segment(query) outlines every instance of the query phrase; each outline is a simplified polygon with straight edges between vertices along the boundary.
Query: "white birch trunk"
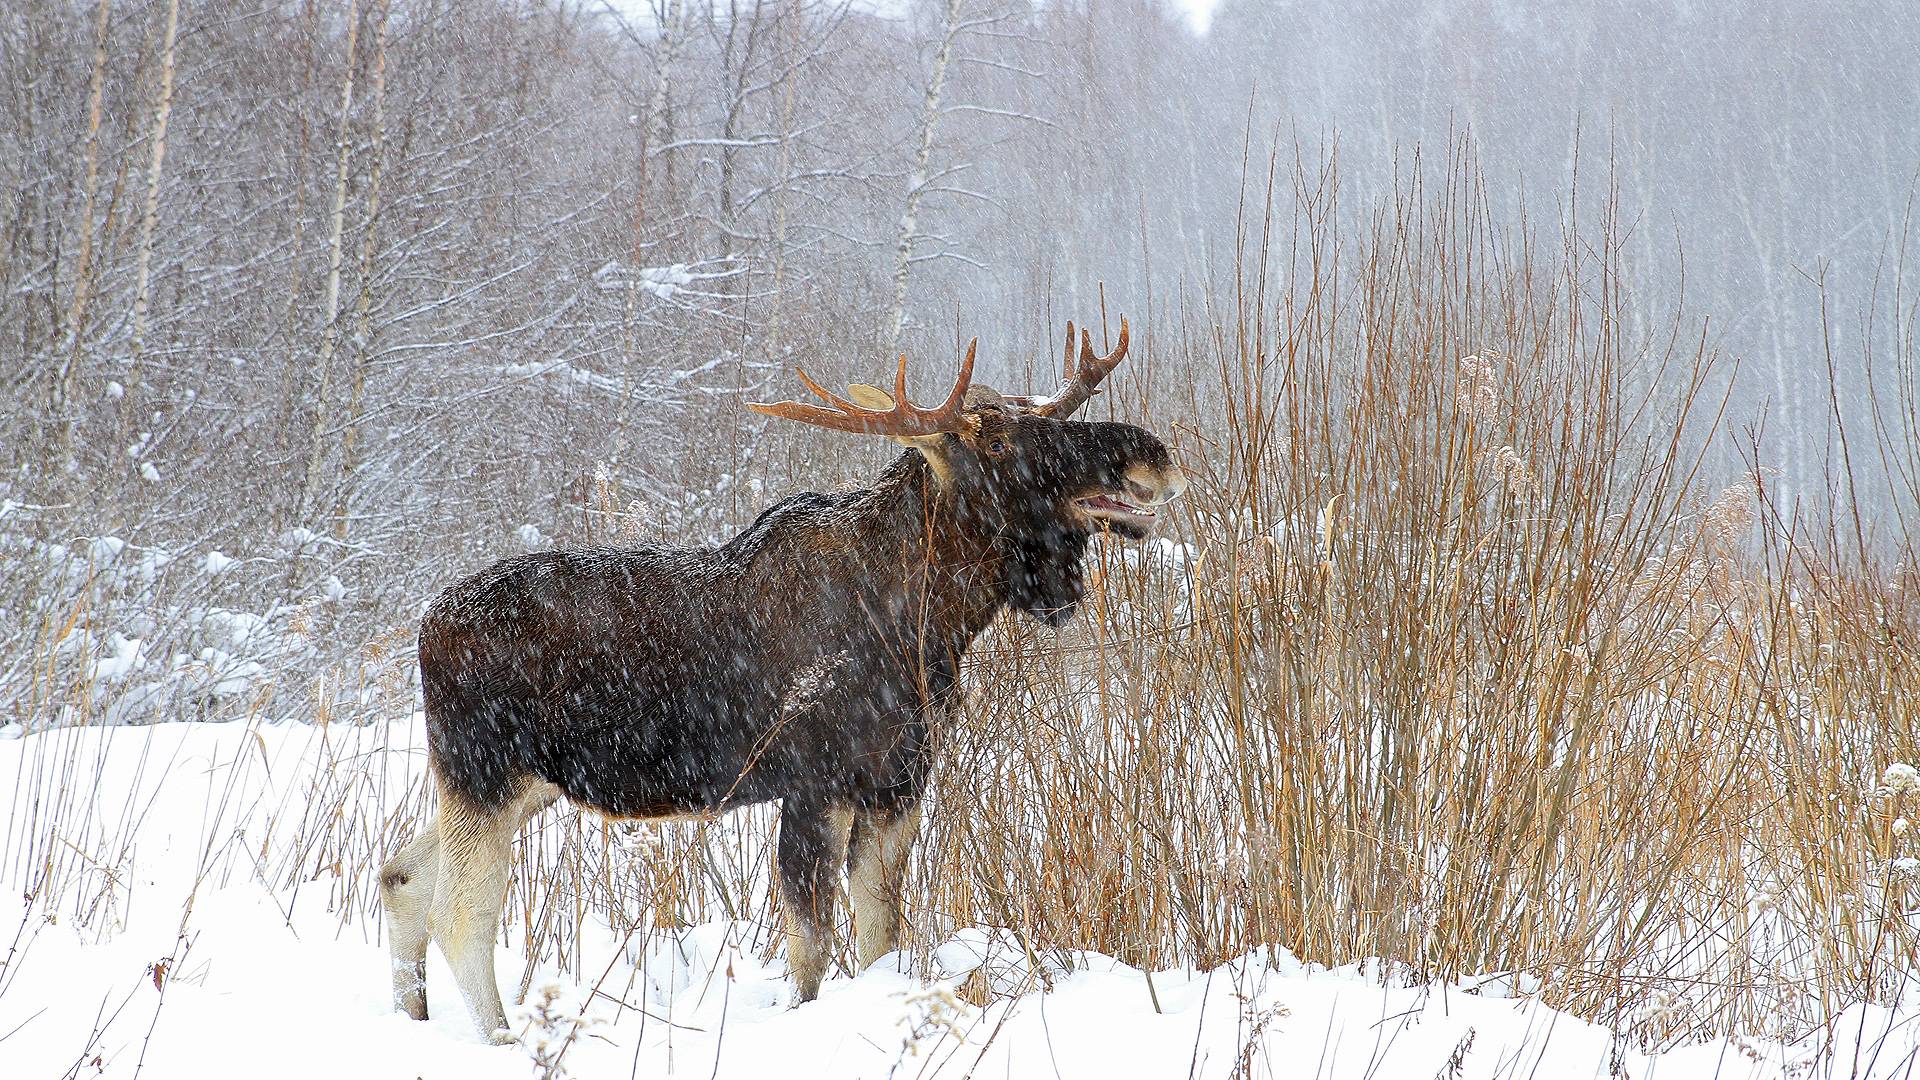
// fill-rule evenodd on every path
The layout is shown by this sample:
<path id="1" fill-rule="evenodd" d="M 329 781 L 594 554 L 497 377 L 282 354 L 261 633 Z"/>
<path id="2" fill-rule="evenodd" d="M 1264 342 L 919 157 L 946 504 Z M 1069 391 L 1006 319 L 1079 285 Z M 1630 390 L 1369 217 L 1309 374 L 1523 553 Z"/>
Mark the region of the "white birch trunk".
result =
<path id="1" fill-rule="evenodd" d="M 152 150 L 149 163 L 140 241 L 138 251 L 131 352 L 133 369 L 129 374 L 127 391 L 122 401 L 130 404 L 134 398 L 138 377 L 138 364 L 143 352 L 150 308 L 150 274 L 160 186 L 166 148 L 166 139 L 172 99 L 179 6 L 179 0 L 170 0 L 162 50 L 162 71 L 150 135 Z"/>
<path id="2" fill-rule="evenodd" d="M 372 358 L 373 336 L 371 321 L 372 287 L 384 159 L 385 120 L 384 115 L 385 83 L 384 75 L 390 0 L 377 0 L 376 46 L 371 68 L 373 104 L 372 154 L 366 203 L 367 217 L 359 259 L 360 286 L 356 314 L 355 354 L 349 390 L 349 398 L 342 434 L 342 466 L 335 511 L 335 535 L 340 539 L 346 539 L 352 478 L 358 463 L 359 426 L 362 419 L 366 374 Z"/>
<path id="3" fill-rule="evenodd" d="M 61 461 L 64 472 L 71 473 L 75 467 L 73 452 L 77 419 L 74 400 L 81 375 L 85 325 L 93 283 L 94 217 L 99 184 L 99 134 L 102 118 L 109 35 L 109 0 L 99 0 L 97 8 L 95 51 L 90 92 L 87 133 L 85 143 L 85 175 L 74 293 L 67 315 L 67 343 L 64 367 L 56 383 L 54 407 L 61 418 Z"/>
<path id="4" fill-rule="evenodd" d="M 343 251 L 345 204 L 351 161 L 350 123 L 357 58 L 358 18 L 358 0 L 349 0 L 346 69 L 343 79 L 337 136 L 337 173 L 329 224 L 329 266 L 325 294 L 325 317 L 320 354 L 316 361 L 317 381 L 314 408 L 314 424 L 308 461 L 301 490 L 299 513 L 303 516 L 316 497 L 324 454 L 325 432 L 330 420 L 331 368 L 339 337 L 339 296 Z"/>
<path id="5" fill-rule="evenodd" d="M 297 338 L 297 317 L 304 278 L 300 253 L 303 247 L 307 189 L 302 170 L 310 155 L 311 133 L 306 104 L 315 76 L 319 44 L 318 8 L 314 0 L 306 0 L 302 25 L 306 46 L 297 119 L 297 151 L 294 158 L 294 200 L 289 248 L 294 257 L 288 261 L 289 277 L 280 329 L 289 341 Z M 301 403 L 306 400 L 311 372 L 305 369 L 294 371 L 290 391 L 283 397 L 276 437 L 283 450 L 291 446 Z"/>
<path id="6" fill-rule="evenodd" d="M 888 328 L 888 356 L 897 353 L 904 325 L 913 249 L 918 236 L 918 216 L 926 185 L 946 74 L 959 25 L 960 0 L 945 0 L 942 38 L 935 56 L 921 110 L 920 136 L 908 182 L 904 206 L 897 237 L 893 305 Z"/>
<path id="7" fill-rule="evenodd" d="M 668 119 L 674 70 L 681 38 L 683 10 L 680 0 L 665 0 L 664 9 L 658 9 L 660 21 L 660 49 L 644 122 L 644 144 L 641 157 L 641 171 L 634 237 L 636 262 L 643 256 L 651 158 L 658 148 L 671 142 L 671 132 Z M 672 158 L 669 150 L 665 159 L 670 189 L 672 176 Z"/>
<path id="8" fill-rule="evenodd" d="M 788 16 L 787 69 L 782 92 L 778 175 L 781 191 L 774 196 L 775 215 L 772 250 L 773 259 L 771 308 L 767 329 L 767 353 L 776 358 L 780 356 L 783 306 L 782 291 L 786 274 L 786 259 L 788 228 L 788 200 L 785 189 L 787 180 L 791 173 L 791 141 L 795 111 L 795 85 L 798 80 L 797 56 L 799 31 L 803 16 L 796 1 Z"/>

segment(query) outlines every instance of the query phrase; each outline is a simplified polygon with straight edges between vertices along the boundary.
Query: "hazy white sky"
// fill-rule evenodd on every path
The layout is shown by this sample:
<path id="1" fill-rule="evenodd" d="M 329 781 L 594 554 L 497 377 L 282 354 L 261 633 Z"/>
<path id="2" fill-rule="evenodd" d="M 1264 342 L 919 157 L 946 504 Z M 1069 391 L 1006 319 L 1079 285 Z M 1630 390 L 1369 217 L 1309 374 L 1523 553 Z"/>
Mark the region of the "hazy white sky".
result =
<path id="1" fill-rule="evenodd" d="M 1213 11 L 1220 0 L 1172 0 L 1176 5 L 1184 10 L 1190 23 L 1197 32 L 1204 33 L 1209 27 Z"/>
<path id="2" fill-rule="evenodd" d="M 1184 12 L 1190 25 L 1197 33 L 1205 33 L 1209 26 L 1213 12 L 1220 0 L 1162 0 L 1166 3 Z M 613 7 L 641 21 L 646 21 L 650 14 L 649 0 L 603 0 Z M 886 9 L 892 0 L 866 0 L 877 9 Z"/>

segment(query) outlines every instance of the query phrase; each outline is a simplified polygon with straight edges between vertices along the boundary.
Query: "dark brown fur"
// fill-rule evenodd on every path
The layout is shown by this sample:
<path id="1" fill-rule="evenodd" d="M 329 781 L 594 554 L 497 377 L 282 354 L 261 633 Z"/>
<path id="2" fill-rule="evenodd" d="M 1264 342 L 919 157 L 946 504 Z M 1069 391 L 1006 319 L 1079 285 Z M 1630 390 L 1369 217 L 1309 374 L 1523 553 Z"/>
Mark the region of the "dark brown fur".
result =
<path id="1" fill-rule="evenodd" d="M 425 1016 L 424 990 L 416 985 L 426 933 L 393 913 L 423 910 L 484 1026 L 502 1021 L 492 989 L 491 943 L 504 871 L 493 867 L 524 818 L 559 795 L 613 817 L 658 818 L 783 799 L 778 861 L 783 900 L 796 926 L 790 952 L 802 1001 L 818 991 L 835 880 L 852 832 L 856 911 L 863 964 L 897 944 L 899 879 L 928 768 L 932 725 L 951 708 L 964 651 L 1004 605 L 1058 626 L 1081 599 L 1081 562 L 1094 522 L 1073 501 L 1091 493 L 1177 494 L 1180 483 L 1163 444 L 1137 426 L 1062 421 L 984 405 L 977 434 L 944 436 L 905 452 L 870 490 L 795 496 L 772 508 L 731 542 L 716 549 L 610 548 L 539 553 L 506 560 L 449 588 L 426 611 L 419 638 L 430 756 L 443 807 L 432 852 L 426 835 L 394 860 L 383 879 L 396 943 L 396 996 L 405 1012 Z M 1138 535 L 1136 521 L 1111 526 Z"/>

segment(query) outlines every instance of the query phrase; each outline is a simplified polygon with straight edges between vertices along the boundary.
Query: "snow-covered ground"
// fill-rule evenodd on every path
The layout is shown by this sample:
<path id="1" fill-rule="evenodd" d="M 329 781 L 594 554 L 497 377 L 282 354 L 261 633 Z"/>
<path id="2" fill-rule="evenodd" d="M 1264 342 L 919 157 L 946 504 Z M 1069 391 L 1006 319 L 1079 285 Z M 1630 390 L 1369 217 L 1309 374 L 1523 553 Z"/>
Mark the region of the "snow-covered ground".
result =
<path id="1" fill-rule="evenodd" d="M 780 961 L 762 962 L 766 929 L 748 922 L 715 922 L 625 946 L 608 932 L 581 942 L 589 979 L 544 972 L 533 984 L 549 1018 L 518 1046 L 488 1046 L 475 1036 L 437 953 L 429 961 L 430 1022 L 416 1024 L 389 1011 L 387 957 L 363 890 L 372 875 L 330 865 L 315 838 L 381 827 L 355 817 L 357 806 L 402 807 L 422 765 L 417 721 L 380 728 L 188 724 L 76 730 L 0 738 L 0 805 L 6 812 L 0 874 L 19 920 L 0 919 L 0 1077 L 522 1077 L 543 1074 L 534 1057 L 559 1051 L 564 1075 L 731 1077 L 1691 1077 L 1906 1076 L 1915 1071 L 1920 1001 L 1911 1009 L 1847 1008 L 1816 1034 L 1793 1045 L 1740 1037 L 1644 1056 L 1625 1038 L 1542 1005 L 1503 982 L 1418 988 L 1382 985 L 1374 967 L 1324 970 L 1275 951 L 1212 970 L 1144 973 L 1097 954 L 1036 977 L 1008 934 L 966 929 L 934 949 L 931 981 L 899 972 L 900 962 L 830 979 L 818 1001 L 791 1010 Z M 499 971 L 511 1001 L 524 958 L 503 947 Z M 966 1002 L 982 985 L 1027 990 L 979 1008 Z M 524 1026 L 539 1009 L 509 1009 Z"/>

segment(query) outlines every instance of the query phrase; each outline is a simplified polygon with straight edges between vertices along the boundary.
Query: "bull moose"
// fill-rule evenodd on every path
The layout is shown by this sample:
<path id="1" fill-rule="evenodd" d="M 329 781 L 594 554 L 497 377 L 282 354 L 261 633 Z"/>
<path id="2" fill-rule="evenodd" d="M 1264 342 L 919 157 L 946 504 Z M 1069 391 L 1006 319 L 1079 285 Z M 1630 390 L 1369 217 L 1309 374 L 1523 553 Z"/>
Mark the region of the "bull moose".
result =
<path id="1" fill-rule="evenodd" d="M 514 835 L 530 817 L 562 796 L 614 819 L 666 819 L 781 799 L 776 861 L 796 1003 L 814 999 L 829 963 L 836 878 L 845 861 L 860 963 L 865 966 L 899 945 L 902 882 L 930 766 L 931 730 L 958 705 L 956 680 L 964 651 L 1004 606 L 1056 627 L 1070 618 L 1083 594 L 1082 559 L 1096 530 L 1140 540 L 1187 484 L 1161 439 L 1133 424 L 1070 420 L 1127 352 L 1125 320 L 1113 350 L 1103 357 L 1068 323 L 1065 383 L 1054 396 L 1017 398 L 972 383 L 976 338 L 944 403 L 928 410 L 908 401 L 904 355 L 891 392 L 856 384 L 845 399 L 796 374 L 825 404 L 751 404 L 759 412 L 839 431 L 882 436 L 907 447 L 869 489 L 788 497 L 719 548 L 610 547 L 533 553 L 505 560 L 448 588 L 428 608 L 419 627 L 419 664 L 438 817 L 384 866 L 379 884 L 391 938 L 395 1008 L 418 1020 L 426 1018 L 425 957 L 429 941 L 438 943 L 484 1036 L 508 1039 L 493 957 Z"/>

